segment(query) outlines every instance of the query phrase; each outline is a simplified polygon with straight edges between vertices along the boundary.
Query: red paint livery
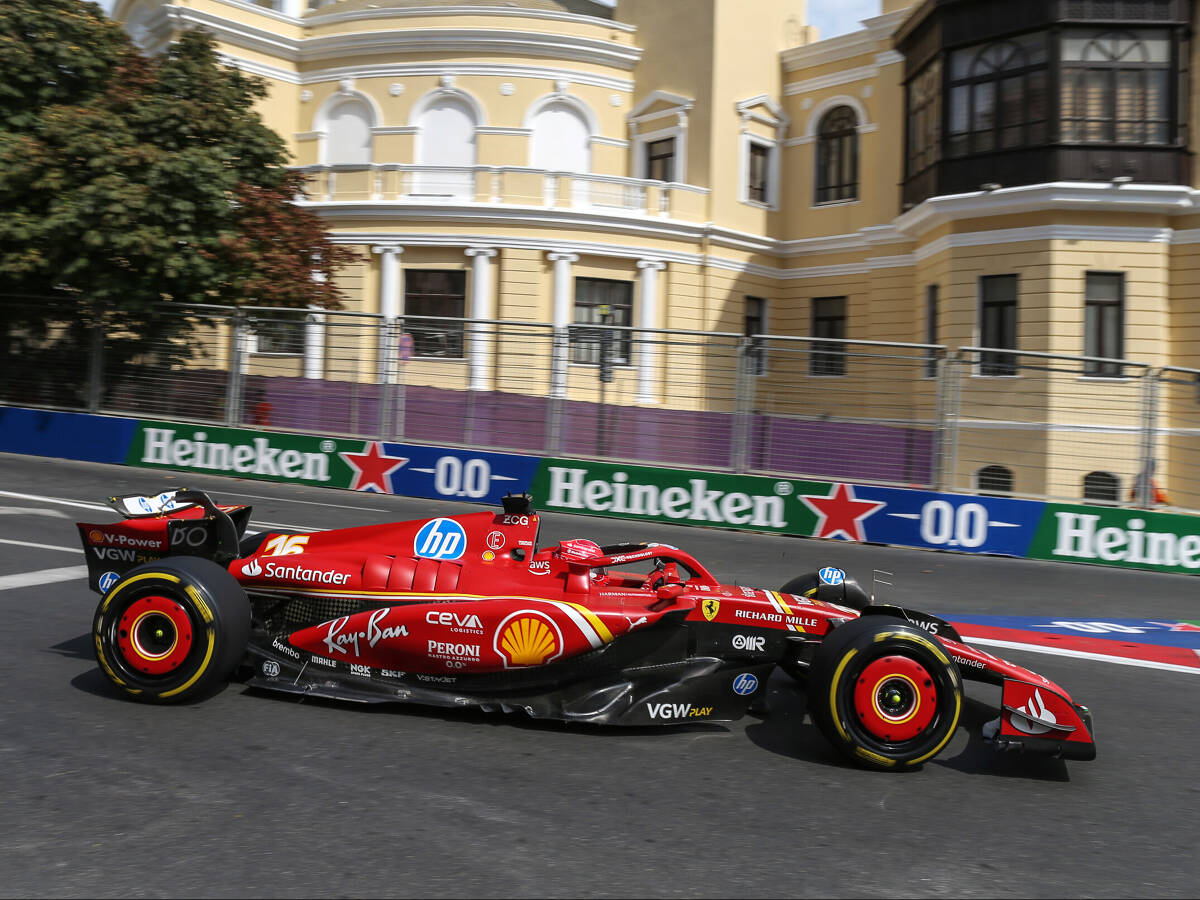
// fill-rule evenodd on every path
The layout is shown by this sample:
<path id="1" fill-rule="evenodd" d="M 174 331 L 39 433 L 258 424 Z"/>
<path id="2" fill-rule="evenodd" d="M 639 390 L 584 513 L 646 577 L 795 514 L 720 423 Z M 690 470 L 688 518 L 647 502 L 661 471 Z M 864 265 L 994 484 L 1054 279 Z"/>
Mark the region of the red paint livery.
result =
<path id="1" fill-rule="evenodd" d="M 245 533 L 249 507 L 218 507 L 202 492 L 181 491 L 150 497 L 112 498 L 126 521 L 113 525 L 79 525 L 95 589 L 104 594 L 93 623 L 97 660 L 112 682 L 135 699 L 167 702 L 201 695 L 240 672 L 255 687 L 369 702 L 395 701 L 525 712 L 535 716 L 622 726 L 735 719 L 765 693 L 766 679 L 777 666 L 805 684 L 814 722 L 836 747 L 860 764 L 881 769 L 917 766 L 943 749 L 958 726 L 964 677 L 1001 685 L 1001 714 L 984 733 L 999 748 L 1037 750 L 1080 759 L 1094 757 L 1089 713 L 1043 677 L 962 642 L 949 624 L 920 612 L 873 604 L 844 572 L 830 567 L 796 579 L 777 592 L 722 584 L 694 556 L 669 545 L 628 543 L 605 548 L 580 539 L 538 550 L 539 519 L 526 496 L 506 498 L 502 510 L 305 534 Z"/>

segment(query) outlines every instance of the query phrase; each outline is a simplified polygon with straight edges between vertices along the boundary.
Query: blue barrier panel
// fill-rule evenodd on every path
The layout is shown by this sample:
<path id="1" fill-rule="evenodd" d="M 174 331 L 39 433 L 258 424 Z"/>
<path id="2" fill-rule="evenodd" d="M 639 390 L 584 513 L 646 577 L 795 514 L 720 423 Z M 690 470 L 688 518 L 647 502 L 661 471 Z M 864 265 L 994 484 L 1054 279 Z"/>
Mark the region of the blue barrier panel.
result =
<path id="1" fill-rule="evenodd" d="M 384 448 L 388 457 L 404 459 L 405 463 L 391 471 L 389 477 L 392 494 L 435 499 L 457 499 L 496 505 L 506 493 L 528 491 L 541 462 L 541 457 L 405 444 L 384 443 Z M 537 497 L 533 503 L 537 509 Z"/>
<path id="2" fill-rule="evenodd" d="M 98 416 L 88 414 L 0 407 L 0 451 L 5 452 L 107 463 L 124 463 L 138 422 L 132 419 Z"/>
<path id="3" fill-rule="evenodd" d="M 884 504 L 864 521 L 865 540 L 885 544 L 1025 557 L 1037 531 L 1046 503 L 1034 501 L 854 485 L 854 494 L 859 501 L 873 501 Z"/>

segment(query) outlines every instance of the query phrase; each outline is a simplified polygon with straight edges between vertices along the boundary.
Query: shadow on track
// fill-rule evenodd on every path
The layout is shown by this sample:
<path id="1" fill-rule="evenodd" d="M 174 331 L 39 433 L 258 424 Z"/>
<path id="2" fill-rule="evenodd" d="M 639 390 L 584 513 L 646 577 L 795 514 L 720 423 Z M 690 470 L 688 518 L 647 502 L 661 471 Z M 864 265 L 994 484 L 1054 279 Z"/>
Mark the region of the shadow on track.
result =
<path id="1" fill-rule="evenodd" d="M 92 636 L 90 632 L 73 639 L 54 645 L 48 649 L 57 652 L 64 657 L 76 659 L 95 659 L 95 654 Z"/>
<path id="2" fill-rule="evenodd" d="M 966 696 L 959 727 L 969 733 L 970 739 L 961 753 L 956 756 L 936 758 L 929 763 L 969 774 L 984 774 L 1000 777 L 1045 781 L 1070 782 L 1067 761 L 1045 755 L 998 751 L 982 740 L 982 728 L 985 723 L 995 718 L 998 713 L 994 706 Z"/>

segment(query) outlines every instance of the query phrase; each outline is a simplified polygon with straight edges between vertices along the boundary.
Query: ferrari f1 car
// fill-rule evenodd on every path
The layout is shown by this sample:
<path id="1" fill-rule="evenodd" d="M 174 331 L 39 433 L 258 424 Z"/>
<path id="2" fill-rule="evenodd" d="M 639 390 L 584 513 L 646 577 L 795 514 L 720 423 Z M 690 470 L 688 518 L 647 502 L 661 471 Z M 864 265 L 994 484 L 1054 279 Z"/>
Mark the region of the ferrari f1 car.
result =
<path id="1" fill-rule="evenodd" d="M 1058 686 L 1040 675 L 964 643 L 949 622 L 914 610 L 875 603 L 844 571 L 828 566 L 771 591 L 722 583 L 689 553 L 667 544 L 627 543 L 603 547 L 584 539 L 538 547 L 539 519 L 527 494 L 504 497 L 502 510 L 306 533 L 248 532 L 250 506 L 217 506 L 204 492 L 181 489 L 158 495 L 110 498 L 122 522 L 78 525 L 89 566 L 89 586 L 102 595 L 92 626 L 98 665 L 114 685 L 135 701 L 166 703 L 201 698 L 233 678 L 273 691 L 365 702 L 403 702 L 526 713 L 533 717 L 609 725 L 640 726 L 735 720 L 766 694 L 766 681 L 776 666 L 805 683 L 812 719 L 831 744 L 858 764 L 877 769 L 906 769 L 930 760 L 948 744 L 960 720 L 964 677 L 1001 686 L 1001 714 L 983 728 L 983 738 L 1001 749 L 1042 752 L 1073 759 L 1094 759 L 1091 714 Z"/>

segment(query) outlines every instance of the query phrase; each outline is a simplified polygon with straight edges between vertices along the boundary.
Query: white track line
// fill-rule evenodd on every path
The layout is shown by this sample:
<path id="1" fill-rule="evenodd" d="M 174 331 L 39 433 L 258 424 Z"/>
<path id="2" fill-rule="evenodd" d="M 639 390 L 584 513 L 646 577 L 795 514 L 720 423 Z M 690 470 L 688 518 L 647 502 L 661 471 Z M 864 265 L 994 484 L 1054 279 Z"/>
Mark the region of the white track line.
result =
<path id="1" fill-rule="evenodd" d="M 0 509 L 0 515 L 26 515 L 61 518 L 68 518 L 67 514 L 58 510 L 46 509 L 30 507 L 18 507 L 2 506 Z"/>
<path id="2" fill-rule="evenodd" d="M 82 547 L 68 547 L 30 542 L 8 539 L 0 539 L 0 544 L 7 544 L 42 549 L 55 550 L 74 553 L 83 553 Z"/>
<path id="3" fill-rule="evenodd" d="M 1200 667 L 1191 667 L 1175 664 L 1121 657 L 1075 650 L 993 639 L 977 638 L 963 635 L 963 642 L 969 644 L 979 644 L 1046 654 L 1064 656 L 1125 665 L 1200 675 Z"/>
<path id="4" fill-rule="evenodd" d="M 87 509 L 112 511 L 110 507 L 104 504 L 90 503 L 56 498 L 38 495 L 32 495 L 20 493 L 4 491 L 0 491 L 0 496 L 42 502 L 54 503 L 58 504 Z"/>
<path id="5" fill-rule="evenodd" d="M 49 584 L 59 582 L 70 581 L 86 577 L 88 573 L 88 566 L 72 566 L 4 576 L 0 576 L 0 591 L 24 587 Z"/>

